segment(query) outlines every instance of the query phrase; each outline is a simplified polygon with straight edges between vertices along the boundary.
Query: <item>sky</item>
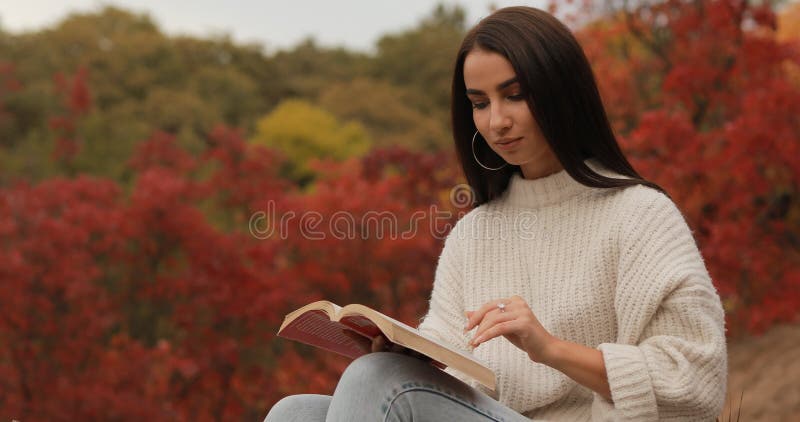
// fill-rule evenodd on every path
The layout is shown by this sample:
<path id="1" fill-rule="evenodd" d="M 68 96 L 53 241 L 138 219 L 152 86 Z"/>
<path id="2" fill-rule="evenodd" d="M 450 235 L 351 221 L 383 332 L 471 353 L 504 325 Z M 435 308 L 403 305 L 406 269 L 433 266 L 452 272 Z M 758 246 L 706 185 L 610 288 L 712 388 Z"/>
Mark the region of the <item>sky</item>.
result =
<path id="1" fill-rule="evenodd" d="M 85 12 L 98 10 L 105 5 L 114 5 L 139 13 L 148 13 L 162 30 L 170 34 L 186 34 L 201 36 L 228 34 L 238 42 L 258 42 L 271 51 L 290 48 L 312 35 L 320 46 L 344 46 L 350 49 L 370 52 L 381 35 L 398 32 L 413 27 L 424 17 L 429 15 L 438 2 L 431 0 L 218 0 L 118 0 L 109 1 L 89 0 L 0 0 L 0 27 L 9 32 L 36 30 L 55 23 L 73 11 Z M 467 9 L 467 21 L 470 26 L 487 14 L 490 6 L 528 5 L 546 8 L 546 0 L 513 1 L 493 0 L 442 0 L 443 4 L 450 6 L 458 4 Z"/>

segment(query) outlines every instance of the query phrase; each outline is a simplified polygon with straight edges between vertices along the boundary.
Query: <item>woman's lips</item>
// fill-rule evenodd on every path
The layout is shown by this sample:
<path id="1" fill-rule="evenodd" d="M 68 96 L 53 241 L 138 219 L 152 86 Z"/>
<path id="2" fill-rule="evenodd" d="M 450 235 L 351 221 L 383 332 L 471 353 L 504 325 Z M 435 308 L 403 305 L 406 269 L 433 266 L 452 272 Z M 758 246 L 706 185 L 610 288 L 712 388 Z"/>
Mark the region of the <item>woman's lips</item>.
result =
<path id="1" fill-rule="evenodd" d="M 501 142 L 496 143 L 497 147 L 503 150 L 510 150 L 516 148 L 520 143 L 522 139 L 521 137 L 513 140 L 514 141 L 509 141 L 505 143 L 499 143 Z"/>

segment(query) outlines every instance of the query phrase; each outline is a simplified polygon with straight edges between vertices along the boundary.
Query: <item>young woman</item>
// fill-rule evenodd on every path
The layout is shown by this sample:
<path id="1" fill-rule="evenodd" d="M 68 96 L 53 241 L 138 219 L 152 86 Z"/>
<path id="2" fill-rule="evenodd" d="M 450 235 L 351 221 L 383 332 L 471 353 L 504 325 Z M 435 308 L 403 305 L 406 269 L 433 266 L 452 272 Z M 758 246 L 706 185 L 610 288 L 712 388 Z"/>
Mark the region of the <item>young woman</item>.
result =
<path id="1" fill-rule="evenodd" d="M 453 370 L 443 372 L 421 360 L 399 353 L 371 353 L 354 361 L 344 373 L 333 396 L 303 395 L 286 397 L 272 408 L 266 420 L 518 421 L 537 420 L 715 420 L 724 402 L 727 368 L 723 310 L 692 235 L 680 211 L 660 187 L 641 178 L 624 157 L 611 130 L 588 61 L 570 31 L 551 15 L 531 7 L 501 8 L 468 32 L 457 55 L 452 90 L 452 124 L 456 147 L 464 173 L 475 194 L 476 208 L 461 219 L 449 234 L 438 262 L 428 313 L 419 327 L 422 332 L 477 356 L 494 370 L 498 378 L 498 401 L 488 397 L 478 384 Z"/>

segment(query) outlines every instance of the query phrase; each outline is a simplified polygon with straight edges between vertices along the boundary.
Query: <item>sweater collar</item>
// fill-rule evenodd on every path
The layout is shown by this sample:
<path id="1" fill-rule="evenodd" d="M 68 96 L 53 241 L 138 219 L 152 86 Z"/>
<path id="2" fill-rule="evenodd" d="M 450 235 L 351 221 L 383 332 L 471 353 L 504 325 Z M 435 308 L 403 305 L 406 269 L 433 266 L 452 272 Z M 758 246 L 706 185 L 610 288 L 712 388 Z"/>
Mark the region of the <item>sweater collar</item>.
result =
<path id="1" fill-rule="evenodd" d="M 535 179 L 526 179 L 518 172 L 513 173 L 503 198 L 509 205 L 526 208 L 537 207 L 544 207 L 562 202 L 580 193 L 595 189 L 581 184 L 572 178 L 564 168 L 562 170 L 553 174 Z M 596 159 L 592 158 L 584 161 L 593 171 L 612 177 L 621 177 L 613 172 L 606 169 Z"/>

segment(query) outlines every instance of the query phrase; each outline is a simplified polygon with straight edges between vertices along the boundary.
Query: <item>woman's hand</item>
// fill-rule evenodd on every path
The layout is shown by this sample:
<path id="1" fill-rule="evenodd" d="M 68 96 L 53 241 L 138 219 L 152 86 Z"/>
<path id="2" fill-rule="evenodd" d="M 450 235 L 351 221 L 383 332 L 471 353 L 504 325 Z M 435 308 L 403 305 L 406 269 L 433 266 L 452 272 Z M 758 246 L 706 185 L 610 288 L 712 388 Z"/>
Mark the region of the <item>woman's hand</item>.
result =
<path id="1" fill-rule="evenodd" d="M 378 335 L 372 339 L 371 348 L 371 352 L 389 352 L 402 353 L 408 349 L 390 342 L 382 335 Z"/>
<path id="2" fill-rule="evenodd" d="M 470 344 L 475 347 L 492 338 L 502 335 L 517 347 L 527 352 L 530 359 L 538 363 L 542 363 L 562 372 L 579 383 L 597 392 L 608 400 L 613 402 L 603 356 L 600 351 L 583 345 L 559 339 L 551 335 L 541 324 L 535 316 L 526 302 L 519 295 L 510 298 L 491 301 L 483 305 L 476 311 L 467 313 L 468 321 L 465 332 L 477 326 L 478 328 Z"/>
<path id="3" fill-rule="evenodd" d="M 371 339 L 357 332 L 347 329 L 342 332 L 364 348 L 370 348 L 368 353 L 383 352 L 391 352 L 407 354 L 413 356 L 418 355 L 418 353 L 389 341 L 382 335 L 377 335 Z"/>
<path id="4" fill-rule="evenodd" d="M 527 303 L 519 295 L 506 299 L 494 300 L 486 303 L 475 311 L 467 311 L 468 322 L 465 328 L 465 332 L 478 327 L 470 344 L 473 348 L 491 339 L 502 335 L 517 347 L 526 352 L 532 361 L 547 364 L 551 361 L 554 351 L 559 340 L 548 332 L 541 324 L 531 310 Z"/>
<path id="5" fill-rule="evenodd" d="M 426 361 L 431 361 L 432 359 L 420 353 L 389 341 L 382 335 L 378 335 L 372 339 L 371 352 L 388 352 L 399 353 L 414 357 Z"/>

